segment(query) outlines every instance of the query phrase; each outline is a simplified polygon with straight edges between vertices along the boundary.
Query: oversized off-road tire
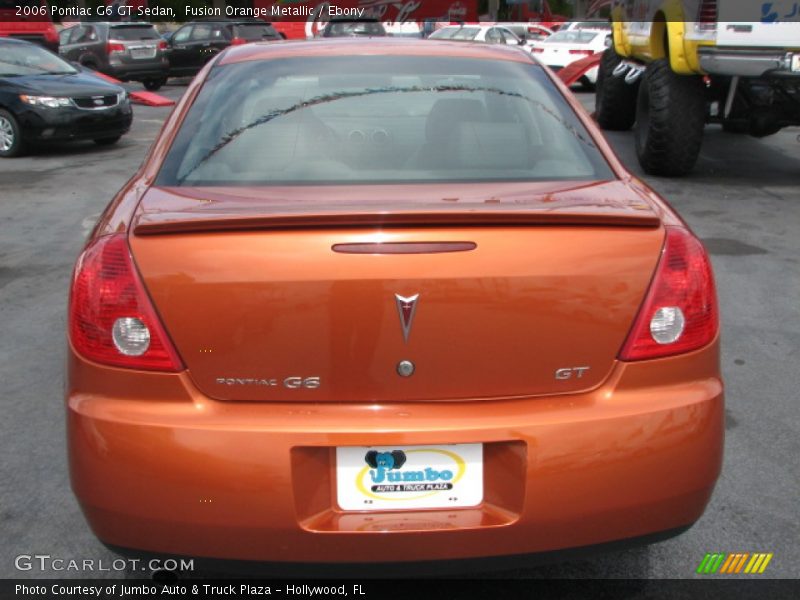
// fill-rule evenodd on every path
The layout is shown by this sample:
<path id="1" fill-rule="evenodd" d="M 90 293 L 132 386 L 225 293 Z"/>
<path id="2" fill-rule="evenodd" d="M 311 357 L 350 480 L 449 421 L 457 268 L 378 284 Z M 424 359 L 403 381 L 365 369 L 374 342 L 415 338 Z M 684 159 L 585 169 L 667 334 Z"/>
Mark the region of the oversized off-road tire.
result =
<path id="1" fill-rule="evenodd" d="M 621 131 L 629 130 L 633 126 L 636 116 L 636 104 L 638 83 L 630 84 L 626 83 L 623 77 L 616 77 L 612 74 L 614 69 L 623 61 L 611 46 L 604 51 L 598 70 L 596 85 L 595 117 L 600 127 L 606 130 Z"/>
<path id="2" fill-rule="evenodd" d="M 659 59 L 649 64 L 642 78 L 638 93 L 634 134 L 637 156 L 642 167 L 648 174 L 666 176 L 679 176 L 688 173 L 694 166 L 701 147 L 705 122 L 706 105 L 705 100 L 705 84 L 700 76 L 676 75 L 671 69 L 667 59 Z"/>

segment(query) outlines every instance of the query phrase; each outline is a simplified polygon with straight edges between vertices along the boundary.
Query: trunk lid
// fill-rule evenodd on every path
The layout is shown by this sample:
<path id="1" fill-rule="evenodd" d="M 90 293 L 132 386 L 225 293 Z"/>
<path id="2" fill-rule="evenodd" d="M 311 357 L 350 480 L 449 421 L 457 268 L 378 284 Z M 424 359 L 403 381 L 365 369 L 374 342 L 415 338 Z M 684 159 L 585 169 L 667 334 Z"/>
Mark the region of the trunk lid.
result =
<path id="1" fill-rule="evenodd" d="M 434 186 L 356 187 L 264 189 L 151 189 L 140 203 L 130 241 L 133 255 L 150 295 L 196 386 L 208 396 L 222 400 L 275 401 L 412 401 L 481 399 L 576 392 L 597 386 L 608 375 L 649 284 L 664 239 L 654 208 L 620 182 L 590 186 L 572 184 L 503 186 L 504 196 L 488 192 L 493 186 Z M 341 202 L 335 214 L 315 208 L 311 198 L 324 197 L 329 205 L 345 193 L 353 203 Z M 416 366 L 412 377 L 399 376 L 397 366 L 406 359 Z"/>

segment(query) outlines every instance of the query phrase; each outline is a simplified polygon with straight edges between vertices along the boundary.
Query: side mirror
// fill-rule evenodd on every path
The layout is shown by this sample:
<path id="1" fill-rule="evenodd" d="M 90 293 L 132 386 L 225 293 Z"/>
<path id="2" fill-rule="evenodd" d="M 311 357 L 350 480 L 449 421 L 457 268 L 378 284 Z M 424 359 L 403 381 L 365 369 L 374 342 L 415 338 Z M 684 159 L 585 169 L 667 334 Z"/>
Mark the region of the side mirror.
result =
<path id="1" fill-rule="evenodd" d="M 524 36 L 520 38 L 518 42 L 518 45 L 523 46 L 526 44 L 526 39 Z"/>

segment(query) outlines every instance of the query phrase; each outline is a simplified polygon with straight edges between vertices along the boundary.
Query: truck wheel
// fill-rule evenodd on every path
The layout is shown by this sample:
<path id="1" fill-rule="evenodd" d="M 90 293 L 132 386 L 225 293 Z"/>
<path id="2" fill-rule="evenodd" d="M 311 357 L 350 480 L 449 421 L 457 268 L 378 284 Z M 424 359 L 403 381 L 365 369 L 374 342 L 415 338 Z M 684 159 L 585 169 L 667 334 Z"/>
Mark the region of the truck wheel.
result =
<path id="1" fill-rule="evenodd" d="M 630 129 L 634 123 L 636 115 L 636 103 L 638 83 L 632 84 L 627 84 L 622 77 L 616 77 L 611 73 L 623 61 L 612 46 L 604 51 L 599 67 L 596 87 L 595 118 L 602 129 L 616 131 L 625 131 Z"/>
<path id="2" fill-rule="evenodd" d="M 659 59 L 649 64 L 642 78 L 638 93 L 636 110 L 637 118 L 634 133 L 637 156 L 642 167 L 649 175 L 678 176 L 688 173 L 693 167 L 700 151 L 705 123 L 705 87 L 701 77 L 678 75 L 672 71 L 667 59 Z"/>

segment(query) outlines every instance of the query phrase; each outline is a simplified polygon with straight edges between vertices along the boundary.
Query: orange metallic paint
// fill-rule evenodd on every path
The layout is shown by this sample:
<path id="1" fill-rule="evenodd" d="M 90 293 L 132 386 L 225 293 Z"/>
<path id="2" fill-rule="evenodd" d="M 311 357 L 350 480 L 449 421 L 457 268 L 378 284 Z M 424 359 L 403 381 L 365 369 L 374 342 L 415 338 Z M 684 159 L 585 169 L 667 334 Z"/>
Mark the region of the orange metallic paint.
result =
<path id="1" fill-rule="evenodd" d="M 80 357 L 69 345 L 66 396 L 69 460 L 73 489 L 94 532 L 105 543 L 147 551 L 237 559 L 334 562 L 442 559 L 548 551 L 627 538 L 689 525 L 701 516 L 720 471 L 724 430 L 723 388 L 719 368 L 719 341 L 685 355 L 634 363 L 616 362 L 612 346 L 621 344 L 655 265 L 664 226 L 683 223 L 665 202 L 625 170 L 577 100 L 555 79 L 620 181 L 569 192 L 562 184 L 494 185 L 494 196 L 525 196 L 529 215 L 546 212 L 547 200 L 556 198 L 556 220 L 526 225 L 566 257 L 560 269 L 577 276 L 553 285 L 553 294 L 592 280 L 592 265 L 615 266 L 621 277 L 616 299 L 600 286 L 588 324 L 619 302 L 619 323 L 598 333 L 605 366 L 590 384 L 561 390 L 524 388 L 516 365 L 517 386 L 491 395 L 487 382 L 470 373 L 473 385 L 458 387 L 446 402 L 422 401 L 424 386 L 437 386 L 435 378 L 414 386 L 412 395 L 386 388 L 386 397 L 349 391 L 343 377 L 335 398 L 291 397 L 286 393 L 257 402 L 213 400 L 191 368 L 204 358 L 184 356 L 190 370 L 175 374 L 132 371 L 95 364 Z M 178 286 L 180 269 L 209 246 L 235 257 L 233 241 L 255 243 L 261 250 L 286 254 L 307 243 L 307 261 L 298 256 L 293 274 L 286 264 L 274 264 L 274 277 L 316 280 L 333 260 L 353 259 L 354 269 L 329 274 L 330 280 L 363 277 L 408 278 L 413 265 L 426 275 L 419 255 L 380 256 L 393 264 L 380 273 L 363 261 L 372 255 L 338 255 L 329 249 L 336 243 L 359 243 L 377 235 L 397 241 L 470 241 L 478 246 L 469 252 L 422 255 L 441 262 L 428 275 L 439 275 L 444 267 L 457 276 L 490 277 L 483 269 L 508 254 L 507 275 L 553 270 L 540 260 L 529 267 L 516 253 L 524 228 L 439 223 L 434 227 L 346 223 L 338 229 L 290 227 L 254 221 L 252 197 L 266 191 L 249 188 L 209 191 L 206 203 L 197 203 L 197 189 L 181 200 L 174 192 L 150 187 L 177 129 L 209 69 L 218 61 L 263 60 L 284 55 L 371 52 L 476 56 L 494 60 L 532 60 L 520 52 L 463 44 L 360 41 L 335 43 L 248 45 L 227 50 L 203 69 L 166 122 L 145 163 L 107 208 L 92 236 L 128 231 L 133 254 L 157 308 L 182 353 L 193 344 L 191 327 L 177 324 L 179 310 L 205 316 L 204 298 Z M 335 505 L 333 448 L 340 446 L 476 443 L 485 445 L 485 499 L 477 508 L 383 513 L 343 512 Z M 454 377 L 459 374 L 459 348 L 452 360 L 430 353 L 432 322 L 420 311 L 412 338 L 418 352 Z M 233 325 L 219 288 L 215 291 L 217 339 L 230 352 L 237 348 L 222 333 Z M 240 265 L 208 264 L 198 272 L 207 281 L 232 279 L 235 267 L 252 276 L 242 254 Z M 205 224 L 203 231 L 167 234 L 166 229 L 188 221 Z M 221 223 L 235 211 L 248 213 L 232 231 L 221 232 Z M 385 341 L 383 360 L 396 359 L 403 342 Z M 572 219 L 578 197 L 590 216 L 582 227 Z M 485 190 L 464 184 L 457 197 L 486 198 Z M 379 323 L 365 324 L 363 334 L 381 336 L 384 316 L 377 313 Z M 532 353 L 533 362 L 549 360 L 546 343 Z M 452 302 L 468 301 L 467 289 L 461 285 Z M 229 291 L 231 295 L 247 289 L 242 277 Z M 593 357 L 598 348 L 590 346 L 573 349 Z M 519 360 L 499 347 L 505 361 Z M 400 330 L 395 316 L 384 325 Z M 357 308 L 366 314 L 373 309 L 361 302 Z M 602 246 L 586 250 L 589 238 Z"/>
<path id="2" fill-rule="evenodd" d="M 194 387 L 188 374 L 162 375 L 99 367 L 69 353 L 68 428 L 73 488 L 96 535 L 109 544 L 158 552 L 254 560 L 327 561 L 379 561 L 436 559 L 546 551 L 631 537 L 690 524 L 701 516 L 721 467 L 724 420 L 722 385 L 718 376 L 718 346 L 716 342 L 705 349 L 678 357 L 634 364 L 617 363 L 604 384 L 589 392 L 564 396 L 460 403 L 307 403 L 303 402 L 235 403 L 212 401 Z M 332 491 L 333 467 L 331 448 L 340 445 L 398 445 L 473 442 L 486 443 L 486 499 L 477 509 L 417 511 L 413 513 L 349 513 L 338 510 Z M 406 529 L 388 539 L 373 532 Z"/>

